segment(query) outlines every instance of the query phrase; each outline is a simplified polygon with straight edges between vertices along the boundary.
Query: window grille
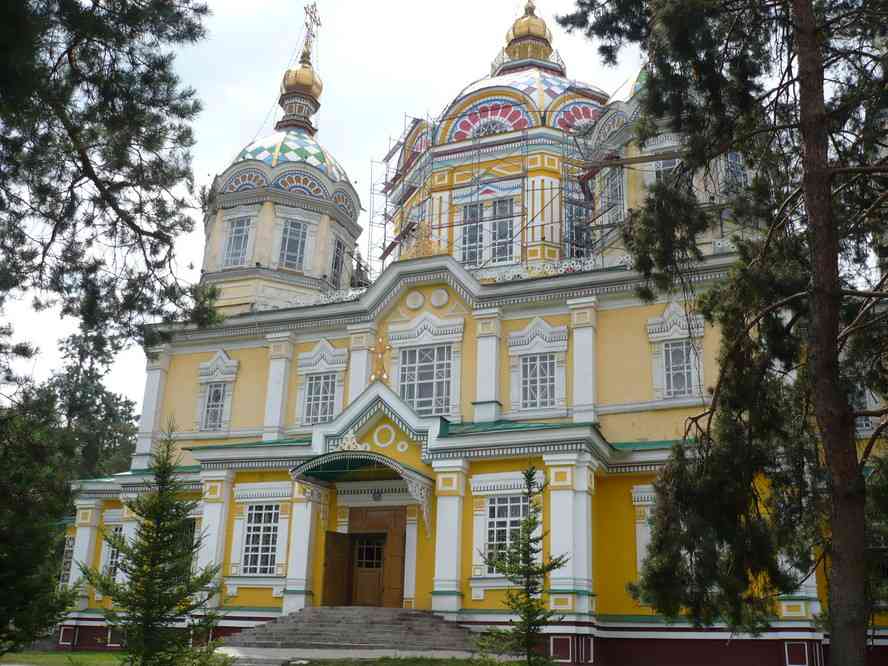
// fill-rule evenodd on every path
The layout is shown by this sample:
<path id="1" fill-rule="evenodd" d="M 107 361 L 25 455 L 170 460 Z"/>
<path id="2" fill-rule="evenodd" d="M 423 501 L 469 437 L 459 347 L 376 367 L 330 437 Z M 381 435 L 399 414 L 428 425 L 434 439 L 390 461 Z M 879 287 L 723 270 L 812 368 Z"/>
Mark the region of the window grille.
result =
<path id="1" fill-rule="evenodd" d="M 339 289 L 341 282 L 345 258 L 345 244 L 338 238 L 334 239 L 333 252 L 330 275 L 330 283 L 334 288 Z"/>
<path id="2" fill-rule="evenodd" d="M 505 551 L 518 537 L 522 522 L 528 513 L 528 497 L 524 495 L 515 495 L 511 496 L 495 496 L 488 498 L 487 545 L 487 551 L 488 557 L 492 557 L 497 553 Z M 494 567 L 488 565 L 488 574 L 496 574 Z"/>
<path id="3" fill-rule="evenodd" d="M 665 397 L 669 398 L 693 395 L 696 391 L 694 384 L 695 352 L 692 343 L 688 340 L 664 342 Z"/>
<path id="4" fill-rule="evenodd" d="M 521 356 L 521 380 L 522 392 L 521 409 L 547 408 L 555 406 L 555 353 L 544 353 L 542 354 L 531 354 Z"/>
<path id="5" fill-rule="evenodd" d="M 493 263 L 514 263 L 514 232 L 513 199 L 501 199 L 493 202 L 492 215 L 493 219 L 491 224 L 492 246 L 491 258 Z"/>
<path id="6" fill-rule="evenodd" d="M 215 382 L 207 385 L 204 411 L 203 430 L 221 430 L 223 421 L 223 413 L 226 395 L 226 384 L 223 382 Z"/>
<path id="7" fill-rule="evenodd" d="M 60 581 L 59 581 L 62 586 L 69 584 L 71 575 L 75 540 L 75 536 L 66 536 L 65 538 L 61 564 Z"/>
<path id="8" fill-rule="evenodd" d="M 230 221 L 229 231 L 224 256 L 224 267 L 240 266 L 245 264 L 247 260 L 247 252 L 250 224 L 250 218 L 238 218 Z"/>
<path id="9" fill-rule="evenodd" d="M 293 221 L 285 221 L 283 228 L 279 264 L 285 268 L 299 270 L 303 268 L 306 239 L 306 227 L 304 223 Z"/>
<path id="10" fill-rule="evenodd" d="M 279 512 L 279 504 L 255 504 L 247 506 L 246 529 L 244 545 L 242 573 L 246 575 L 275 575 Z"/>
<path id="11" fill-rule="evenodd" d="M 727 190 L 742 188 L 748 186 L 748 174 L 741 154 L 733 151 L 725 154 L 725 186 Z"/>
<path id="12" fill-rule="evenodd" d="M 303 424 L 315 424 L 329 422 L 334 417 L 335 373 L 309 374 L 306 379 L 304 413 Z"/>
<path id="13" fill-rule="evenodd" d="M 482 220 L 482 211 L 481 204 L 471 204 L 463 207 L 462 246 L 462 259 L 464 264 L 471 266 L 481 265 L 483 259 L 483 250 L 484 238 Z"/>
<path id="14" fill-rule="evenodd" d="M 604 214 L 604 222 L 607 224 L 616 224 L 622 222 L 623 218 L 624 199 L 623 186 L 623 176 L 622 169 L 616 168 L 610 168 L 607 173 L 604 180 L 604 186 L 602 194 L 602 211 L 606 211 Z"/>
<path id="15" fill-rule="evenodd" d="M 119 564 L 120 554 L 119 549 L 109 543 L 108 544 L 109 550 L 105 570 L 106 575 L 112 579 L 116 579 Z M 121 538 L 123 534 L 123 529 L 122 525 L 115 525 L 109 530 L 110 534 Z"/>
<path id="16" fill-rule="evenodd" d="M 399 373 L 400 395 L 413 410 L 422 416 L 447 414 L 450 410 L 451 366 L 451 347 L 447 345 L 434 346 L 405 349 L 401 350 Z"/>

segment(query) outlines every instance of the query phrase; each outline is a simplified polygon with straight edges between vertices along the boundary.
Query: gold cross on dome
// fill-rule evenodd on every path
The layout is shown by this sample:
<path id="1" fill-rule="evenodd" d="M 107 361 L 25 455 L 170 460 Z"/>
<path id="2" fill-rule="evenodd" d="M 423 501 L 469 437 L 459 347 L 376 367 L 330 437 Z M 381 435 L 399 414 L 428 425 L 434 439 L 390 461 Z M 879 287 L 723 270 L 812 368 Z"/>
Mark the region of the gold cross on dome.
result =
<path id="1" fill-rule="evenodd" d="M 370 377 L 370 382 L 381 381 L 387 384 L 389 380 L 385 365 L 385 358 L 392 348 L 382 337 L 378 337 L 374 345 L 370 350 L 371 354 L 373 355 L 372 370 Z"/>
<path id="2" fill-rule="evenodd" d="M 304 6 L 305 20 L 304 18 L 305 32 L 305 41 L 306 43 L 305 50 L 310 52 L 317 34 L 317 28 L 321 26 L 321 22 L 318 11 L 316 1 Z"/>

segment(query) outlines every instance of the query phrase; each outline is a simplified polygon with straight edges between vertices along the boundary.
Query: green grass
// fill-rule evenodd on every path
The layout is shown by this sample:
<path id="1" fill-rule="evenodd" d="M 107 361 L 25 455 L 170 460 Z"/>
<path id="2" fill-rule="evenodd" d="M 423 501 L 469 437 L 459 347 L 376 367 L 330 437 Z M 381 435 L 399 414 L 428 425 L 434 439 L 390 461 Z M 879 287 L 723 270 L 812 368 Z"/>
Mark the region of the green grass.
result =
<path id="1" fill-rule="evenodd" d="M 109 652 L 63 651 L 53 652 L 24 652 L 8 654 L 0 658 L 0 664 L 24 664 L 36 666 L 88 666 L 106 664 L 119 664 L 122 654 Z"/>

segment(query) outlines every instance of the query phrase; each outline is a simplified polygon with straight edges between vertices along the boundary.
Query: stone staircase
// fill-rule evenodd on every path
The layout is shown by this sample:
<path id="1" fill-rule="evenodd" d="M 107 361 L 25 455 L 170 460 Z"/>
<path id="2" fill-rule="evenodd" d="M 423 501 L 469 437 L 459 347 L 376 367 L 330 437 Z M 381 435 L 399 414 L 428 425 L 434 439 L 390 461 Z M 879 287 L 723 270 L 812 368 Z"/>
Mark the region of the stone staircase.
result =
<path id="1" fill-rule="evenodd" d="M 426 611 L 391 608 L 367 607 L 309 607 L 302 610 L 241 632 L 224 639 L 224 645 L 237 648 L 295 649 L 316 650 L 402 650 L 427 652 L 442 651 L 472 652 L 476 651 L 472 631 Z"/>

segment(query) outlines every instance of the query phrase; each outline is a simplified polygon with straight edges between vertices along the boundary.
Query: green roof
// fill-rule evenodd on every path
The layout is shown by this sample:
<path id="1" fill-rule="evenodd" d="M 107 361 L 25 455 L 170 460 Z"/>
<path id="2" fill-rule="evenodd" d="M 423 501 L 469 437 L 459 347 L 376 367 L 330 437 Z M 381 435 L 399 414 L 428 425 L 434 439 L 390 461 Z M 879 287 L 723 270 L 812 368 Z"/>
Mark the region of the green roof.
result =
<path id="1" fill-rule="evenodd" d="M 632 441 L 612 442 L 611 446 L 616 449 L 622 451 L 655 450 L 671 449 L 674 445 L 683 441 L 680 439 L 672 439 L 668 440 L 646 440 Z"/>
<path id="2" fill-rule="evenodd" d="M 114 475 L 114 478 L 125 476 L 149 475 L 154 473 L 150 468 L 144 468 L 146 469 L 132 470 L 119 473 Z M 175 467 L 175 472 L 180 473 L 188 473 L 199 472 L 201 468 L 200 465 L 186 465 L 184 466 L 179 466 Z"/>
<path id="3" fill-rule="evenodd" d="M 296 438 L 278 440 L 223 444 L 219 444 L 203 446 L 197 445 L 198 446 L 182 447 L 186 450 L 207 450 L 237 448 L 264 448 L 283 447 L 295 445 L 311 445 L 311 437 L 298 437 Z"/>
<path id="4" fill-rule="evenodd" d="M 495 432 L 523 431 L 546 430 L 580 427 L 596 427 L 597 423 L 589 422 L 549 422 L 498 420 L 486 422 L 474 422 L 453 424 L 445 421 L 442 425 L 440 432 L 440 437 L 452 437 L 465 436 Z"/>

